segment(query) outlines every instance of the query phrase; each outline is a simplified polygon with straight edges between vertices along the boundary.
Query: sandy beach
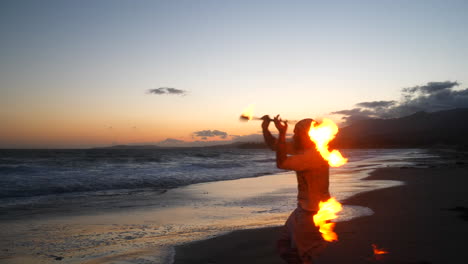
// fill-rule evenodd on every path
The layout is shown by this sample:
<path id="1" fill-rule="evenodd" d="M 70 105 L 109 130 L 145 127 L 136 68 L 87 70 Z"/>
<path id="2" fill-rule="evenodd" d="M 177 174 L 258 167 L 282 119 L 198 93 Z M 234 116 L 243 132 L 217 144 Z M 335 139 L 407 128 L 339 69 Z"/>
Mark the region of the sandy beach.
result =
<path id="1" fill-rule="evenodd" d="M 468 230 L 467 214 L 468 210 L 468 199 L 466 189 L 468 182 L 468 167 L 465 158 L 449 157 L 446 163 L 422 168 L 405 167 L 397 168 L 383 168 L 375 171 L 366 179 L 371 180 L 396 180 L 406 182 L 404 185 L 359 194 L 341 202 L 346 205 L 359 205 L 368 207 L 375 211 L 373 215 L 338 223 L 335 229 L 339 236 L 339 241 L 330 244 L 317 261 L 321 264 L 332 263 L 432 263 L 463 263 L 466 257 L 464 252 Z M 283 263 L 274 250 L 279 227 L 238 231 L 220 237 L 176 247 L 175 264 L 194 263 Z M 378 258 L 374 257 L 372 243 L 390 252 Z"/>
<path id="2" fill-rule="evenodd" d="M 295 207 L 297 191 L 296 176 L 291 172 L 257 177 L 193 184 L 161 192 L 132 192 L 119 196 L 111 195 L 75 198 L 57 202 L 32 204 L 27 207 L 4 211 L 0 218 L 0 263 L 74 263 L 102 264 L 106 263 L 135 264 L 158 263 L 282 263 L 274 249 L 279 227 Z M 466 216 L 467 201 L 464 189 L 468 167 L 465 156 L 457 157 L 457 153 L 434 153 L 426 150 L 409 149 L 405 150 L 357 150 L 348 153 L 353 160 L 342 168 L 332 170 L 330 190 L 345 205 L 336 228 L 340 241 L 330 244 L 319 259 L 320 263 L 456 263 L 463 253 L 463 240 L 468 231 Z M 378 260 L 373 258 L 371 244 L 387 249 L 389 254 Z"/>

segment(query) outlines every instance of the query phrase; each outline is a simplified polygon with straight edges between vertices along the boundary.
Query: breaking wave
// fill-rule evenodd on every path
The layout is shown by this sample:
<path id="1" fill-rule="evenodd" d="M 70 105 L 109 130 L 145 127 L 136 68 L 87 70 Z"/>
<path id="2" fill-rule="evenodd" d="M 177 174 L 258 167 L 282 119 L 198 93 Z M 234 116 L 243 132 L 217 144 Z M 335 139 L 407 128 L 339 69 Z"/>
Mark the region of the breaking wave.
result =
<path id="1" fill-rule="evenodd" d="M 61 194 L 81 192 L 93 192 L 111 190 L 129 190 L 146 188 L 159 189 L 168 189 L 195 183 L 236 179 L 280 172 L 274 164 L 274 152 L 266 150 L 220 149 L 211 149 L 195 148 L 193 149 L 113 149 L 67 150 L 0 150 L 0 198 L 29 197 L 56 194 Z"/>

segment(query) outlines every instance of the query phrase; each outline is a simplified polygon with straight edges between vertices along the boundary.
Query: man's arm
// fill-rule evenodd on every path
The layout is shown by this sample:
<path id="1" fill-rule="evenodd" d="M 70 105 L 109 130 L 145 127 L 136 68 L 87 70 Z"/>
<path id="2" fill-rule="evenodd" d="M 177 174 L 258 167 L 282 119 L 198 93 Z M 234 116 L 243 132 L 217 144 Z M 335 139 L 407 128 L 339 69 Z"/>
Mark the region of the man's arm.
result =
<path id="1" fill-rule="evenodd" d="M 266 144 L 271 150 L 275 151 L 277 147 L 277 140 L 271 133 L 268 128 L 271 121 L 270 117 L 267 115 L 266 115 L 261 118 L 263 120 L 262 125 L 262 129 L 264 140 Z"/>
<path id="2" fill-rule="evenodd" d="M 312 149 L 307 151 L 303 154 L 294 155 L 288 157 L 287 147 L 286 142 L 286 132 L 288 127 L 287 123 L 280 120 L 278 115 L 274 120 L 276 126 L 279 132 L 279 136 L 277 144 L 276 157 L 277 167 L 281 169 L 300 171 L 319 168 L 323 164 L 323 159 L 321 159 L 320 154 L 316 150 Z"/>
<path id="3" fill-rule="evenodd" d="M 317 169 L 327 164 L 322 158 L 318 156 L 321 154 L 316 153 L 315 150 L 310 150 L 303 154 L 288 156 L 282 153 L 278 153 L 280 148 L 278 147 L 277 154 L 277 167 L 281 169 L 291 170 L 298 171 L 303 171 L 313 169 Z M 282 144 L 277 144 L 279 146 Z"/>
<path id="4" fill-rule="evenodd" d="M 273 136 L 269 130 L 269 124 L 270 124 L 272 120 L 267 114 L 260 119 L 263 119 L 262 126 L 262 128 L 264 140 L 266 144 L 271 150 L 276 151 L 277 149 L 278 140 Z M 286 142 L 286 153 L 289 154 L 294 154 L 294 148 L 292 142 Z"/>
<path id="5" fill-rule="evenodd" d="M 274 121 L 275 125 L 279 132 L 279 136 L 278 141 L 276 147 L 276 157 L 277 167 L 281 169 L 284 169 L 283 164 L 287 158 L 286 141 L 286 137 L 287 127 L 288 127 L 287 123 L 280 120 L 278 115 L 274 119 Z"/>

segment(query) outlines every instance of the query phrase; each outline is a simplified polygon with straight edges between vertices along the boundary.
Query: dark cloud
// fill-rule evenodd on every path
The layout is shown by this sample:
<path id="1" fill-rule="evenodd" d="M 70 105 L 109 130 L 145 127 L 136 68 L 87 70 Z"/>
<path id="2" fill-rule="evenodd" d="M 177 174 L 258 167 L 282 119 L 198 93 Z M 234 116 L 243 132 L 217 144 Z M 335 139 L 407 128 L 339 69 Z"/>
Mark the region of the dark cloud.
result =
<path id="1" fill-rule="evenodd" d="M 418 91 L 419 90 L 419 86 L 415 86 L 417 87 L 412 87 L 404 88 L 403 87 L 402 92 L 408 94 L 412 94 Z"/>
<path id="2" fill-rule="evenodd" d="M 459 85 L 459 83 L 457 82 L 446 81 L 444 82 L 430 82 L 425 85 L 406 88 L 402 89 L 403 92 L 412 94 L 413 93 L 420 92 L 426 94 L 432 94 L 443 90 L 450 89 L 454 87 Z"/>
<path id="3" fill-rule="evenodd" d="M 350 115 L 360 115 L 365 113 L 366 117 L 370 111 L 364 111 L 360 108 L 353 108 L 355 109 L 343 110 L 332 112 L 332 114 Z"/>
<path id="4" fill-rule="evenodd" d="M 364 110 L 360 108 L 353 108 L 355 109 L 343 110 L 332 112 L 332 114 L 337 114 L 345 116 L 343 118 L 346 122 L 347 123 L 351 123 L 355 121 L 372 118 L 374 118 L 373 113 L 373 111 L 369 110 Z"/>
<path id="5" fill-rule="evenodd" d="M 156 94 L 160 95 L 158 94 L 165 94 L 166 92 L 165 88 L 159 88 L 155 89 L 152 89 L 148 90 L 148 93 Z"/>
<path id="6" fill-rule="evenodd" d="M 397 102 L 395 101 L 373 101 L 371 102 L 366 102 L 358 103 L 356 106 L 367 108 L 374 108 L 383 107 L 385 108 L 393 105 Z"/>
<path id="7" fill-rule="evenodd" d="M 167 94 L 180 95 L 186 95 L 187 92 L 186 91 L 174 88 L 166 87 L 161 87 L 159 88 L 154 89 L 150 89 L 149 88 L 148 93 L 159 95 Z"/>
<path id="8" fill-rule="evenodd" d="M 196 137 L 199 137 L 204 140 L 208 139 L 210 137 L 216 137 L 218 136 L 224 139 L 229 135 L 225 132 L 217 130 L 204 130 L 200 131 L 197 131 L 192 134 Z"/>
<path id="9" fill-rule="evenodd" d="M 399 101 L 384 101 L 364 102 L 356 104 L 357 108 L 332 112 L 332 114 L 338 114 L 343 115 L 343 120 L 348 124 L 358 120 L 373 118 L 396 118 L 412 114 L 421 111 L 431 112 L 459 108 L 468 108 L 468 88 L 461 90 L 452 89 L 460 85 L 458 82 L 444 81 L 446 82 L 430 82 L 425 85 L 406 88 L 402 88 L 402 99 Z"/>

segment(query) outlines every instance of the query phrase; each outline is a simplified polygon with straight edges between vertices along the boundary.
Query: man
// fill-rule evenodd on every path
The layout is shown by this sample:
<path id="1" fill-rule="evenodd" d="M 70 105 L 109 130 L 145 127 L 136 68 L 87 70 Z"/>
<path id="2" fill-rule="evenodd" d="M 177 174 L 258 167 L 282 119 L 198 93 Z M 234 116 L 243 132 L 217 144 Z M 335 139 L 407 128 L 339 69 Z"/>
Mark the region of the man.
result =
<path id="1" fill-rule="evenodd" d="M 286 142 L 287 122 L 280 120 L 279 115 L 272 119 L 279 132 L 278 140 L 271 134 L 268 127 L 272 120 L 268 116 L 262 117 L 263 121 L 262 126 L 264 138 L 266 143 L 271 149 L 276 151 L 276 157 L 277 167 L 283 169 L 296 171 L 298 186 L 298 203 L 297 207 L 289 217 L 282 229 L 281 235 L 278 241 L 278 250 L 281 257 L 289 263 L 303 263 L 311 264 L 320 251 L 322 251 L 326 243 L 315 225 L 313 221 L 313 215 L 317 214 L 319 202 L 328 200 L 330 198 L 329 189 L 329 165 L 321 156 L 315 147 L 315 143 L 311 141 L 308 132 L 312 123 L 313 119 L 304 119 L 298 122 L 294 129 L 293 142 Z"/>

